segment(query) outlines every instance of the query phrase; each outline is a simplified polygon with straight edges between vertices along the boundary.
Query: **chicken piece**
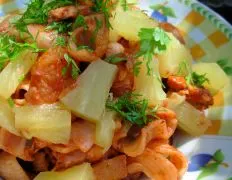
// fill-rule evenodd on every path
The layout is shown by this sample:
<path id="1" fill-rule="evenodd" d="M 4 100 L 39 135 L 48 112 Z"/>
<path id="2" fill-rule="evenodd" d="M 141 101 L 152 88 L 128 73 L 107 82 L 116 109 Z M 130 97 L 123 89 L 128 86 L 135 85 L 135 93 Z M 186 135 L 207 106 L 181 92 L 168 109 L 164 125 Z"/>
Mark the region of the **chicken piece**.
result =
<path id="1" fill-rule="evenodd" d="M 64 89 L 71 88 L 75 85 L 75 80 L 73 80 L 69 71 L 69 69 L 65 76 L 63 75 L 62 74 L 62 68 L 65 67 L 67 62 L 64 59 L 64 55 L 66 51 L 66 50 L 61 48 L 57 48 L 55 49 L 51 49 L 46 52 L 40 57 L 36 63 L 32 68 L 31 73 L 31 80 L 30 87 L 28 91 L 25 95 L 26 101 L 30 104 L 34 104 L 56 103 L 59 98 Z"/>
<path id="2" fill-rule="evenodd" d="M 185 78 L 180 76 L 169 76 L 167 82 L 167 84 L 171 91 L 175 91 L 175 92 L 186 89 L 187 88 L 187 84 Z"/>
<path id="3" fill-rule="evenodd" d="M 109 31 L 106 25 L 105 18 L 103 14 L 94 14 L 96 15 L 92 15 L 85 17 L 85 19 L 88 29 L 86 29 L 83 27 L 77 28 L 72 34 L 72 35 L 69 40 L 68 47 L 68 51 L 71 56 L 77 61 L 91 62 L 103 57 L 107 49 L 109 38 Z M 78 47 L 82 47 L 87 45 L 89 49 L 84 48 L 82 49 L 78 49 Z"/>
<path id="4" fill-rule="evenodd" d="M 209 106 L 213 105 L 214 101 L 213 102 L 213 97 L 210 93 L 209 90 L 202 88 L 190 86 L 188 89 L 188 94 L 186 94 L 186 101 L 187 101 L 192 105 L 198 109 L 200 110 L 204 110 L 208 108 Z"/>
<path id="5" fill-rule="evenodd" d="M 59 21 L 72 18 L 73 19 L 77 17 L 77 15 L 81 15 L 85 16 L 90 14 L 91 12 L 91 10 L 89 6 L 81 5 L 82 6 L 77 6 L 69 5 L 71 6 L 66 6 L 51 10 L 48 15 L 49 16 L 48 21 L 50 23 L 54 21 Z"/>

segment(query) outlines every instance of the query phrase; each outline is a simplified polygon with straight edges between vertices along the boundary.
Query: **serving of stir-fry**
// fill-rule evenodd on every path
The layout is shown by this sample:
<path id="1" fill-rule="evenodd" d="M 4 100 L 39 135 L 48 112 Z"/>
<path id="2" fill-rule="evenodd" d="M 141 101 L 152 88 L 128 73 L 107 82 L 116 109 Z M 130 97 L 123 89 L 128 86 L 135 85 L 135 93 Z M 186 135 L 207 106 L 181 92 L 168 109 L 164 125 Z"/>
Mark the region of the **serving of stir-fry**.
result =
<path id="1" fill-rule="evenodd" d="M 174 26 L 168 23 L 162 23 L 150 18 L 142 11 L 136 7 L 136 2 L 131 0 L 31 0 L 23 14 L 10 14 L 0 23 L 0 179 L 11 180 L 47 180 L 51 179 L 64 180 L 74 179 L 79 180 L 138 180 L 142 179 L 163 180 L 178 180 L 183 176 L 188 167 L 188 159 L 172 145 L 171 139 L 177 127 L 191 135 L 198 136 L 203 135 L 210 125 L 210 121 L 205 118 L 204 111 L 213 104 L 213 96 L 228 83 L 228 77 L 217 63 L 196 63 L 192 65 L 192 57 L 179 30 Z"/>

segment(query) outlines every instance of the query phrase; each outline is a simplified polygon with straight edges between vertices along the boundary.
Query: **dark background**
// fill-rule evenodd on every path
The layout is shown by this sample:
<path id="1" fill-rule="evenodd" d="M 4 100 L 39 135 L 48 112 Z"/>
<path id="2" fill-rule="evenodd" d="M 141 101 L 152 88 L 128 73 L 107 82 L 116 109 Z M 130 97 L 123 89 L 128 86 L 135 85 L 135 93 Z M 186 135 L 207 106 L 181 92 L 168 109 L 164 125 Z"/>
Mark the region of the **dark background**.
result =
<path id="1" fill-rule="evenodd" d="M 219 14 L 223 17 L 231 24 L 232 24 L 232 0 L 198 0 L 209 7 Z"/>

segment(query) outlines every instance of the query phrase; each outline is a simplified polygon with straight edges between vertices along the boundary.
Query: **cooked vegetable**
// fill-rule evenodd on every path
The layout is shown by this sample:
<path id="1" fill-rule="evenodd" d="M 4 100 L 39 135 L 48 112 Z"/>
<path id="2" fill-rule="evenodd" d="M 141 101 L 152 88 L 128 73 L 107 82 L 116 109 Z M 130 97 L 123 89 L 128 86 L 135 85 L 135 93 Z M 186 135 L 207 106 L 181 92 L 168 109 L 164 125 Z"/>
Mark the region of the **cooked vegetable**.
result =
<path id="1" fill-rule="evenodd" d="M 215 94 L 220 90 L 226 85 L 229 83 L 229 79 L 227 75 L 225 73 L 217 63 L 195 63 L 197 64 L 193 64 L 192 68 L 194 72 L 196 72 L 200 74 L 205 74 L 205 76 L 209 81 L 204 83 L 203 86 L 208 89 L 213 94 Z"/>
<path id="2" fill-rule="evenodd" d="M 0 96 L 5 99 L 8 99 L 15 91 L 17 87 L 20 83 L 21 82 L 20 79 L 22 76 L 27 74 L 34 63 L 37 57 L 37 53 L 33 53 L 33 52 L 29 50 L 24 50 L 17 59 L 9 63 L 0 74 Z"/>
<path id="3" fill-rule="evenodd" d="M 0 177 L 1 177 L 8 180 L 18 180 L 16 179 L 25 180 L 29 180 L 29 178 L 27 174 L 24 171 L 16 159 L 16 157 L 5 152 L 0 152 Z"/>
<path id="4" fill-rule="evenodd" d="M 0 99 L 0 127 L 2 127 L 9 131 L 10 132 L 16 135 L 19 135 L 18 131 L 16 130 L 15 125 L 14 114 L 10 106 L 9 107 L 9 103 L 6 100 Z"/>
<path id="5" fill-rule="evenodd" d="M 17 107 L 14 109 L 15 113 L 15 125 L 18 130 L 27 138 L 29 139 L 32 137 L 36 137 L 49 142 L 56 143 L 62 143 L 64 144 L 68 142 L 70 137 L 71 129 L 71 114 L 69 111 L 61 109 L 62 108 L 56 105 L 58 104 L 53 104 L 51 105 L 31 106 L 27 106 Z"/>
<path id="6" fill-rule="evenodd" d="M 161 54 L 160 53 L 157 57 L 159 61 L 159 70 L 161 77 L 167 78 L 168 76 L 172 75 L 176 75 L 178 72 L 180 67 L 179 66 L 183 61 L 190 67 L 192 66 L 190 66 L 192 59 L 191 55 L 190 53 L 185 46 L 178 41 L 172 34 L 168 33 L 168 35 L 171 40 L 167 47 L 167 50 Z"/>
<path id="7" fill-rule="evenodd" d="M 105 104 L 107 99 L 110 88 L 115 77 L 117 71 L 117 67 L 101 60 L 97 60 L 90 64 L 84 72 L 80 75 L 77 83 L 77 87 L 63 97 L 62 96 L 61 101 L 68 109 L 72 110 L 74 114 L 86 120 L 96 122 L 100 121 L 105 108 Z"/>
<path id="8" fill-rule="evenodd" d="M 113 16 L 110 20 L 110 22 L 113 28 L 113 32 L 114 31 L 120 36 L 121 36 L 130 41 L 137 41 L 140 39 L 139 38 L 138 34 L 141 28 L 153 28 L 158 26 L 158 23 L 146 15 L 146 14 L 139 10 L 131 10 L 125 11 L 120 7 L 122 6 L 118 6 L 113 14 Z"/>
<path id="9" fill-rule="evenodd" d="M 205 112 L 201 111 L 198 110 L 187 102 L 185 101 L 183 101 L 183 97 L 176 94 L 171 100 L 171 102 L 169 106 L 169 108 L 173 109 L 176 113 L 176 117 L 178 121 L 178 127 L 183 130 L 187 132 L 189 134 L 195 136 L 199 136 L 204 134 L 204 133 L 208 128 L 210 124 L 210 121 L 205 118 L 204 113 Z"/>
<path id="10" fill-rule="evenodd" d="M 34 180 L 55 180 L 53 179 L 60 180 L 94 180 L 95 178 L 93 170 L 90 164 L 88 163 L 84 163 L 82 164 L 77 166 L 73 166 L 73 167 L 68 169 L 64 171 L 56 172 L 42 172 L 37 176 L 36 176 Z"/>
<path id="11" fill-rule="evenodd" d="M 115 123 L 114 121 L 115 117 L 115 113 L 111 111 L 106 110 L 104 113 L 103 117 L 102 117 L 101 121 L 96 124 L 96 144 L 102 147 L 106 150 L 108 150 L 110 147 L 111 146 L 114 134 L 115 127 Z"/>
<path id="12" fill-rule="evenodd" d="M 148 99 L 149 105 L 156 105 L 166 98 L 166 95 L 162 88 L 162 83 L 158 70 L 158 61 L 154 59 L 150 62 L 150 67 L 152 75 L 147 75 L 147 69 L 146 62 L 142 62 L 142 63 L 140 66 L 140 73 L 135 78 L 135 80 L 134 85 L 135 93 L 141 94 L 143 98 Z"/>
<path id="13" fill-rule="evenodd" d="M 170 39 L 166 33 L 165 32 L 165 31 L 158 27 L 154 28 L 141 28 L 138 35 L 139 35 L 140 41 L 140 49 L 138 53 L 137 52 L 137 57 L 143 57 L 143 59 L 146 63 L 147 69 L 147 74 L 150 75 L 152 70 L 151 69 L 150 64 L 155 54 L 160 54 L 167 49 L 167 45 L 169 44 L 170 40 Z"/>

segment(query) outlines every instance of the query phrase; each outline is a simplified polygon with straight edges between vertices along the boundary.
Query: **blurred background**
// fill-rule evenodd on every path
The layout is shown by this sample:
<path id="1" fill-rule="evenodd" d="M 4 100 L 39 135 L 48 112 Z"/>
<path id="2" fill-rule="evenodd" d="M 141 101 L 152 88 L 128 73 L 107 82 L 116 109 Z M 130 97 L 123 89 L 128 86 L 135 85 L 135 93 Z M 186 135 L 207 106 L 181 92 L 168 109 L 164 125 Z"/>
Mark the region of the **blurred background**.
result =
<path id="1" fill-rule="evenodd" d="M 232 24 L 232 0 L 198 0 L 209 7 L 218 13 L 223 17 L 231 24 Z"/>

